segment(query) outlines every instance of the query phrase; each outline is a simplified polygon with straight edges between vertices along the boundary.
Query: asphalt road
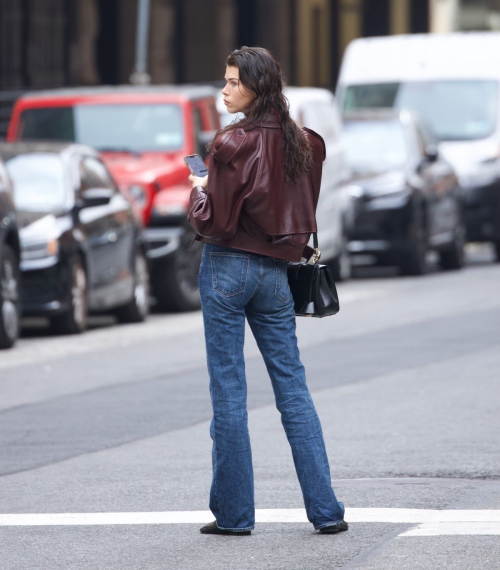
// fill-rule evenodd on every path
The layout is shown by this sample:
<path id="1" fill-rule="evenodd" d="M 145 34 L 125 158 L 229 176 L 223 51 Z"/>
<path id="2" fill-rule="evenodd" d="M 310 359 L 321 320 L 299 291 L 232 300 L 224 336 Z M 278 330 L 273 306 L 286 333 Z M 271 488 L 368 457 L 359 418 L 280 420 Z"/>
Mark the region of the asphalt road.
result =
<path id="1" fill-rule="evenodd" d="M 80 337 L 53 337 L 32 321 L 15 349 L 0 354 L 0 566 L 1 570 L 294 569 L 357 568 L 367 570 L 500 569 L 500 264 L 493 264 L 488 247 L 469 249 L 467 267 L 459 272 L 441 272 L 434 268 L 423 278 L 392 277 L 373 271 L 361 272 L 363 277 L 339 286 L 341 313 L 332 319 L 298 319 L 298 336 L 308 380 L 322 422 L 337 496 L 346 504 L 350 531 L 336 536 L 319 536 L 304 519 L 300 491 L 266 372 L 249 331 L 246 348 L 251 432 L 259 524 L 250 537 L 200 536 L 198 528 L 212 517 L 207 512 L 211 470 L 209 434 L 210 409 L 201 314 L 153 315 L 142 325 L 117 326 L 107 319 L 94 319 L 92 329 Z"/>

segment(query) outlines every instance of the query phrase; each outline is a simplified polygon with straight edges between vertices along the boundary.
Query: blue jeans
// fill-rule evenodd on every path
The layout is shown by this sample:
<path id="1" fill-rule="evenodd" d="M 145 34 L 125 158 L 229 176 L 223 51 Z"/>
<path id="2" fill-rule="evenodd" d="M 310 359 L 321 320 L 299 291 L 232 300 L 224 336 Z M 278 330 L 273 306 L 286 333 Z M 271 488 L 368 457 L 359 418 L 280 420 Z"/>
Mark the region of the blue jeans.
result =
<path id="1" fill-rule="evenodd" d="M 293 302 L 287 278 L 287 261 L 205 243 L 201 264 L 199 280 L 204 322 L 213 416 L 210 431 L 213 442 L 213 478 L 210 495 L 210 507 L 220 528 L 239 531 L 253 529 L 255 522 L 254 489 L 251 451 L 247 418 L 247 391 L 243 348 L 246 317 L 256 340 L 271 379 L 277 406 L 291 449 L 309 521 L 318 529 L 343 520 L 344 506 L 336 498 L 331 485 L 331 476 L 320 422 L 307 387 L 304 368 L 300 360 L 295 331 L 296 326 Z"/>

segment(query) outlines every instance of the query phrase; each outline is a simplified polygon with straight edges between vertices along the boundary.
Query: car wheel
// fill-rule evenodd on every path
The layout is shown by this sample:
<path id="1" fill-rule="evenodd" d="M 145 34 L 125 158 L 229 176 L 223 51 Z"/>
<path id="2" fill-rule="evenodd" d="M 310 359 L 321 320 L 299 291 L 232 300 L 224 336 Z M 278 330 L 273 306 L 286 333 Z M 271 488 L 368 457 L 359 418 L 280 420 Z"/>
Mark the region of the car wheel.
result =
<path id="1" fill-rule="evenodd" d="M 421 221 L 416 221 L 413 239 L 400 261 L 400 268 L 403 275 L 422 275 L 426 273 L 427 267 L 426 259 L 427 249 L 427 242 L 425 229 Z"/>
<path id="2" fill-rule="evenodd" d="M 456 229 L 453 243 L 450 248 L 440 252 L 440 265 L 445 270 L 456 270 L 462 268 L 464 263 L 465 229 L 461 226 Z"/>
<path id="3" fill-rule="evenodd" d="M 149 312 L 149 274 L 146 256 L 142 250 L 137 249 L 134 258 L 134 293 L 133 297 L 129 303 L 114 310 L 114 313 L 120 323 L 136 323 L 144 321 Z"/>
<path id="4" fill-rule="evenodd" d="M 60 315 L 51 318 L 51 324 L 54 331 L 61 334 L 78 334 L 84 331 L 87 326 L 87 277 L 83 261 L 79 256 L 72 263 L 70 269 L 70 308 L 65 312 Z"/>
<path id="5" fill-rule="evenodd" d="M 349 255 L 347 244 L 347 239 L 343 235 L 340 254 L 331 260 L 328 264 L 332 272 L 335 281 L 342 282 L 350 279 L 352 275 L 352 266 L 350 254 Z"/>
<path id="6" fill-rule="evenodd" d="M 12 347 L 19 335 L 20 323 L 20 302 L 19 285 L 20 281 L 19 264 L 18 260 L 14 252 L 10 247 L 5 245 L 3 249 L 2 258 L 0 269 L 0 349 Z"/>
<path id="7" fill-rule="evenodd" d="M 154 292 L 160 310 L 180 312 L 198 310 L 201 306 L 198 282 L 198 277 L 203 247 L 201 243 L 195 242 L 188 252 L 188 248 L 194 236 L 192 232 L 186 232 L 181 241 L 180 246 L 168 260 L 162 269 L 155 277 L 153 282 Z"/>

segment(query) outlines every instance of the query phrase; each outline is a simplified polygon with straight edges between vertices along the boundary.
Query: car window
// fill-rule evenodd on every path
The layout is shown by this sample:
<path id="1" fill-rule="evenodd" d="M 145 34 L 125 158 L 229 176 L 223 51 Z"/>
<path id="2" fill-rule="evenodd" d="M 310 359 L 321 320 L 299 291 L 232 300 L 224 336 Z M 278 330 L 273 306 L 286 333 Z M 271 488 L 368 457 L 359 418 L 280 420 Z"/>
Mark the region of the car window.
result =
<path id="1" fill-rule="evenodd" d="M 386 84 L 370 84 L 354 85 L 348 86 L 345 94 L 343 106 L 343 111 L 348 111 L 366 108 L 393 108 L 400 87 L 400 83 L 388 83 Z"/>
<path id="2" fill-rule="evenodd" d="M 73 107 L 53 107 L 46 109 L 26 109 L 21 116 L 21 124 L 18 135 L 19 139 L 44 139 L 73 141 L 83 143 L 100 150 L 143 152 L 150 151 L 173 151 L 181 149 L 184 144 L 184 126 L 181 106 L 174 104 L 138 104 L 80 104 Z"/>
<path id="3" fill-rule="evenodd" d="M 80 192 L 94 187 L 92 181 L 92 179 L 84 165 L 81 161 L 78 163 L 78 167 L 80 179 Z"/>
<path id="4" fill-rule="evenodd" d="M 405 130 L 401 123 L 395 120 L 348 120 L 344 126 L 344 140 L 346 152 L 346 160 L 349 167 L 355 175 L 372 175 L 402 168 L 410 159 L 410 155 Z"/>
<path id="5" fill-rule="evenodd" d="M 203 124 L 201 111 L 199 107 L 194 107 L 193 110 L 193 125 L 194 131 L 196 136 L 200 134 L 203 130 Z"/>
<path id="6" fill-rule="evenodd" d="M 107 188 L 115 191 L 117 190 L 116 185 L 103 163 L 95 157 L 84 157 L 80 164 L 80 174 L 82 186 L 82 189 L 97 188 Z"/>
<path id="7" fill-rule="evenodd" d="M 6 165 L 14 184 L 14 200 L 16 207 L 19 211 L 57 213 L 64 211 L 67 203 L 68 193 L 63 163 L 59 155 L 43 152 L 16 155 L 6 161 Z"/>
<path id="8" fill-rule="evenodd" d="M 203 156 L 204 154 L 203 150 L 200 145 L 199 136 L 203 130 L 203 124 L 201 110 L 199 107 L 195 106 L 192 113 L 193 121 L 193 128 L 197 153 Z"/>
<path id="9" fill-rule="evenodd" d="M 75 129 L 73 117 L 73 109 L 70 107 L 50 107 L 38 109 L 28 109 L 23 112 L 20 119 L 20 124 L 18 134 L 18 139 L 38 139 L 68 141 L 75 141 Z"/>
<path id="10" fill-rule="evenodd" d="M 352 85 L 347 88 L 344 101 L 344 111 L 363 108 L 384 107 L 402 109 L 412 109 L 418 112 L 421 117 L 431 125 L 437 139 L 441 141 L 466 140 L 474 140 L 488 137 L 495 131 L 498 112 L 498 94 L 499 86 L 496 80 L 439 80 L 399 83 L 362 85 Z"/>

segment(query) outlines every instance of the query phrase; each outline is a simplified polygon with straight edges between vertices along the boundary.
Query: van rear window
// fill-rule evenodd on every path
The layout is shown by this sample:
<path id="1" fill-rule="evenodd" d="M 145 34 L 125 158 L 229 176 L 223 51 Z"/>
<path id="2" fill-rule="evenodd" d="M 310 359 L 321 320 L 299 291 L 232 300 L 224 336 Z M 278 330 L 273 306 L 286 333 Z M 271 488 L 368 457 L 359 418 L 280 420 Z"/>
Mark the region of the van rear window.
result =
<path id="1" fill-rule="evenodd" d="M 134 152 L 159 151 L 171 151 L 180 150 L 184 144 L 184 133 L 182 111 L 178 104 L 118 104 L 116 105 L 77 105 L 73 107 L 57 107 L 29 109 L 22 112 L 18 139 L 38 139 L 76 142 L 89 145 L 99 150 L 118 151 L 128 150 Z"/>
<path id="2" fill-rule="evenodd" d="M 461 140 L 471 140 L 485 138 L 493 134 L 496 126 L 498 109 L 498 82 L 493 80 L 435 80 L 403 83 L 388 83 L 347 86 L 343 103 L 344 111 L 366 108 L 393 108 L 400 109 L 407 108 L 417 111 L 427 124 L 431 126 L 437 138 L 442 141 Z"/>

